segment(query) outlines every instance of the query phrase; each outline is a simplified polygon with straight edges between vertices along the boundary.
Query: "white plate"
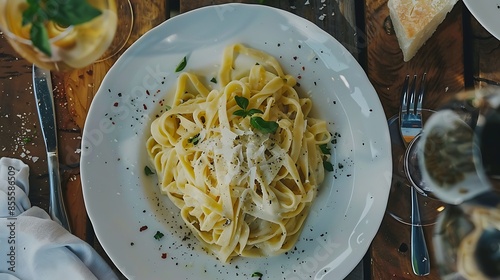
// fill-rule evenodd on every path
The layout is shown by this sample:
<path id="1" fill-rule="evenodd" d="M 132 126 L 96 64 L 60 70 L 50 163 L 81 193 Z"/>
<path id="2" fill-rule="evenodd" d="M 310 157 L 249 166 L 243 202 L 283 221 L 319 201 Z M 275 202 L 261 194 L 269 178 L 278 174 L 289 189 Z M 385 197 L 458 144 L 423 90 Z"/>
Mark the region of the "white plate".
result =
<path id="1" fill-rule="evenodd" d="M 378 229 L 385 211 L 392 175 L 392 165 L 390 141 L 386 119 L 378 97 L 363 70 L 347 50 L 332 37 L 312 23 L 287 12 L 259 5 L 228 4 L 203 8 L 174 17 L 144 35 L 120 57 L 106 76 L 92 104 L 83 133 L 81 167 L 84 196 L 87 210 L 99 240 L 118 268 L 130 279 L 250 279 L 253 272 L 262 272 L 265 279 L 341 279 L 348 275 L 363 257 Z M 149 164 L 145 147 L 150 123 L 161 108 L 160 101 L 174 86 L 178 74 L 174 70 L 184 56 L 188 56 L 186 71 L 194 71 L 209 77 L 217 72 L 223 49 L 227 44 L 241 42 L 251 47 L 263 50 L 277 57 L 285 71 L 297 77 L 300 84 L 299 91 L 312 97 L 316 116 L 328 120 L 330 130 L 338 141 L 333 147 L 335 172 L 330 172 L 320 190 L 295 249 L 281 256 L 257 259 L 239 258 L 225 265 L 203 251 L 179 218 L 178 211 L 166 196 L 159 195 L 156 176 L 145 176 L 144 167 Z M 153 237 L 158 230 L 165 234 L 159 241 Z M 148 226 L 147 230 L 140 232 L 141 226 Z"/>
<path id="2" fill-rule="evenodd" d="M 500 40 L 500 0 L 463 0 L 463 1 L 471 13 L 485 29 L 489 32 L 495 37 Z"/>

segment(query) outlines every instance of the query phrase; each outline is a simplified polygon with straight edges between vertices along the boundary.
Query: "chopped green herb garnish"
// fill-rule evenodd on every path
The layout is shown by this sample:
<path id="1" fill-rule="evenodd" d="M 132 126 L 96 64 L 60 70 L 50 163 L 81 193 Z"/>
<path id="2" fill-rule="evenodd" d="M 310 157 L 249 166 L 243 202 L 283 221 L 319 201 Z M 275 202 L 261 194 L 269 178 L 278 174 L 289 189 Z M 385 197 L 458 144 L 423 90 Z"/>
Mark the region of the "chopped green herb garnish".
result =
<path id="1" fill-rule="evenodd" d="M 170 111 L 168 110 L 172 109 L 172 107 L 168 105 L 166 105 L 165 108 L 166 111 Z"/>
<path id="2" fill-rule="evenodd" d="M 275 133 L 277 129 L 279 126 L 277 122 L 271 121 L 267 121 L 263 119 L 260 117 L 251 117 L 250 121 L 252 126 L 257 129 L 265 133 Z"/>
<path id="3" fill-rule="evenodd" d="M 326 155 L 330 155 L 331 153 L 331 149 L 326 145 L 328 144 L 323 144 L 319 145 L 320 148 L 322 153 Z"/>
<path id="4" fill-rule="evenodd" d="M 51 21 L 58 25 L 68 27 L 68 26 L 77 25 L 87 22 L 100 15 L 103 12 L 91 5 L 87 1 L 77 0 L 67 0 L 63 1 L 57 0 L 27 0 L 28 8 L 23 11 L 22 20 L 23 26 L 31 24 L 30 33 L 30 38 L 34 46 L 38 48 L 42 52 L 48 56 L 52 54 L 48 33 L 44 23 L 47 21 Z"/>
<path id="5" fill-rule="evenodd" d="M 247 112 L 245 110 L 241 109 L 242 110 L 235 110 L 237 111 L 233 112 L 233 116 L 234 115 L 242 117 L 246 117 L 247 116 Z"/>
<path id="6" fill-rule="evenodd" d="M 253 116 L 251 115 L 258 113 L 263 114 L 263 112 L 261 110 L 257 109 L 251 109 L 247 111 L 247 115 L 249 116 Z"/>
<path id="7" fill-rule="evenodd" d="M 155 174 L 150 168 L 149 166 L 145 166 L 144 171 L 146 176 L 152 175 Z"/>
<path id="8" fill-rule="evenodd" d="M 332 172 L 334 170 L 333 166 L 330 162 L 326 161 L 323 161 L 323 165 L 325 170 L 329 172 Z"/>
<path id="9" fill-rule="evenodd" d="M 157 240 L 159 240 L 165 235 L 159 231 L 157 231 L 155 235 L 154 234 L 154 238 Z"/>
<path id="10" fill-rule="evenodd" d="M 263 274 L 259 272 L 255 272 L 250 276 L 253 277 L 262 277 L 263 275 Z"/>
<path id="11" fill-rule="evenodd" d="M 200 139 L 200 135 L 199 133 L 194 136 L 188 139 L 188 143 L 192 143 L 193 145 L 197 145 Z"/>
<path id="12" fill-rule="evenodd" d="M 246 108 L 247 108 L 249 104 L 249 100 L 247 98 L 239 96 L 235 96 L 235 100 L 238 106 L 244 110 L 246 110 Z"/>
<path id="13" fill-rule="evenodd" d="M 185 55 L 182 60 L 177 67 L 175 71 L 175 72 L 179 72 L 183 70 L 186 67 L 187 63 L 187 58 Z"/>
<path id="14" fill-rule="evenodd" d="M 252 116 L 255 114 L 263 114 L 262 110 L 257 109 L 253 109 L 247 110 L 249 104 L 249 100 L 247 98 L 239 96 L 235 96 L 235 100 L 238 106 L 243 109 L 237 110 L 232 114 L 241 117 L 251 116 L 250 122 L 253 127 L 265 133 L 275 133 L 279 126 L 277 122 L 271 121 L 267 121 L 261 118 L 262 117 Z"/>
<path id="15" fill-rule="evenodd" d="M 30 143 L 32 140 L 33 139 L 29 137 L 25 137 L 24 139 L 23 137 L 23 143 L 26 144 Z"/>
<path id="16" fill-rule="evenodd" d="M 217 81 L 215 77 L 213 77 L 210 81 L 213 83 L 217 83 Z"/>

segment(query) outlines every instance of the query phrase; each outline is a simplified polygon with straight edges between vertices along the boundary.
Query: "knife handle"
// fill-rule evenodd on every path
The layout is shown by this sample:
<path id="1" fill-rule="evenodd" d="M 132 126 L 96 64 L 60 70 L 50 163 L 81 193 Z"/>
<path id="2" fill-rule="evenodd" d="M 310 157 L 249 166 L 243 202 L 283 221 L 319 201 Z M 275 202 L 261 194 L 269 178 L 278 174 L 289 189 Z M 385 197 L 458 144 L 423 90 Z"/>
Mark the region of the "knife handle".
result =
<path id="1" fill-rule="evenodd" d="M 71 232 L 70 226 L 65 207 L 64 205 L 59 172 L 59 165 L 57 152 L 48 152 L 47 156 L 49 172 L 50 195 L 49 214 L 52 219 L 62 225 L 66 229 Z"/>

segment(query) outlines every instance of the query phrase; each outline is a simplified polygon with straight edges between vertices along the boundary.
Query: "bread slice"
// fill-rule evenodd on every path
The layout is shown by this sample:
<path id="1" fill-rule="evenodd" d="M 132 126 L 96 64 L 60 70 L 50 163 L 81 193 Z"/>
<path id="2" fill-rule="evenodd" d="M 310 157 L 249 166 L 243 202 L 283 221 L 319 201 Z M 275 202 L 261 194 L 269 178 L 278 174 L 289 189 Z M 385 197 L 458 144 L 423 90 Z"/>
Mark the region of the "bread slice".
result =
<path id="1" fill-rule="evenodd" d="M 430 37 L 452 9 L 458 0 L 388 0 L 388 6 L 392 22 L 398 41 L 400 47 L 403 53 L 403 57 L 405 62 L 410 60 Z"/>

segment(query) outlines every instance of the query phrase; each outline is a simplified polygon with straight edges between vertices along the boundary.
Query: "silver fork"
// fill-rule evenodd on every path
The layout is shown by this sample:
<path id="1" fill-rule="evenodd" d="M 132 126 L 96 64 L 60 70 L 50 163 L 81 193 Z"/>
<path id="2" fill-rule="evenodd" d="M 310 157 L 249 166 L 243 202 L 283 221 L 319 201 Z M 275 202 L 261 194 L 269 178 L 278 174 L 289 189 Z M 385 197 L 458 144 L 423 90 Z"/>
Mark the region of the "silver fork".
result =
<path id="1" fill-rule="evenodd" d="M 423 127 L 422 114 L 422 109 L 423 97 L 425 90 L 425 78 L 426 74 L 424 73 L 421 80 L 418 93 L 416 92 L 417 75 L 414 75 L 410 86 L 410 75 L 406 76 L 402 91 L 399 116 L 399 125 L 401 137 L 406 148 L 415 137 L 421 132 Z M 421 224 L 419 206 L 417 197 L 416 186 L 411 187 L 411 224 L 411 254 L 412 268 L 415 275 L 424 276 L 430 274 L 430 263 L 429 256 L 423 231 Z"/>

